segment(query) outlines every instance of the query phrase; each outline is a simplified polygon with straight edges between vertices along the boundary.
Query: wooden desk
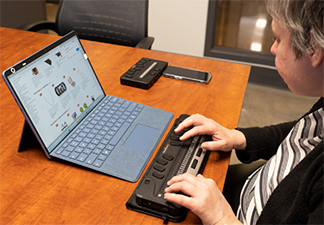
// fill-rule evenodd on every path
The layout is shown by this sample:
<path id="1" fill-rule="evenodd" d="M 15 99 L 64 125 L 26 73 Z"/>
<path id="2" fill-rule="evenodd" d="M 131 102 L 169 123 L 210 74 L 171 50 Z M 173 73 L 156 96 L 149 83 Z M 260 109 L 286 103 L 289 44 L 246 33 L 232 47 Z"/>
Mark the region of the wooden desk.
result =
<path id="1" fill-rule="evenodd" d="M 163 224 L 162 220 L 126 209 L 125 204 L 138 183 L 131 183 L 107 176 L 47 159 L 39 146 L 18 154 L 17 149 L 24 120 L 23 116 L 1 77 L 0 86 L 0 149 L 1 191 L 0 202 L 1 206 L 0 217 L 0 224 Z M 176 118 L 183 113 L 199 113 L 214 119 L 228 128 L 233 128 L 237 125 L 247 83 L 250 67 L 248 66 L 186 56 L 106 44 L 88 41 L 82 41 L 85 49 L 106 93 L 169 111 L 174 113 Z M 173 65 L 210 71 L 213 75 L 211 82 L 207 85 L 175 80 L 162 77 L 148 90 L 144 90 L 121 85 L 119 78 L 123 73 L 142 57 L 157 59 L 166 61 Z M 59 38 L 51 35 L 28 32 L 5 28 L 0 28 L 0 72 Z M 214 179 L 222 190 L 229 160 L 229 154 L 212 152 L 204 172 L 204 176 Z M 200 223 L 199 218 L 189 212 L 184 224 L 195 224 Z"/>

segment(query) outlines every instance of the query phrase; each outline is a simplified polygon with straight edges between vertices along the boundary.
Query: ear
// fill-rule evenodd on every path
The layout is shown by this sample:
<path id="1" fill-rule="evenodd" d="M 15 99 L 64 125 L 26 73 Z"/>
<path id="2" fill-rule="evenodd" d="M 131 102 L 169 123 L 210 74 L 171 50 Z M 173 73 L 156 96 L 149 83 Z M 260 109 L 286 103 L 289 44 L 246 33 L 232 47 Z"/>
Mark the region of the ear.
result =
<path id="1" fill-rule="evenodd" d="M 310 55 L 310 57 L 311 63 L 314 68 L 318 66 L 322 63 L 323 63 L 324 57 L 323 58 L 324 51 L 323 47 L 322 49 L 317 43 L 315 46 L 315 52 Z"/>

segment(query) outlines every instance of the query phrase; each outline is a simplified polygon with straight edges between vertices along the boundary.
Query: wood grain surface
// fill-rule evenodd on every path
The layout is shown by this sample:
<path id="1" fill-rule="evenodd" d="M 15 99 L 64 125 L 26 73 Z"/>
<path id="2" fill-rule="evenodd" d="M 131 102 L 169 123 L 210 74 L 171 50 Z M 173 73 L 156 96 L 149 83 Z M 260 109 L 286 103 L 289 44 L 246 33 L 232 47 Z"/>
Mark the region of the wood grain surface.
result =
<path id="1" fill-rule="evenodd" d="M 138 183 L 132 183 L 56 161 L 48 160 L 38 145 L 34 144 L 26 151 L 19 153 L 17 151 L 24 118 L 7 87 L 5 83 L 1 78 L 0 85 L 0 185 L 1 190 L 0 203 L 0 224 L 164 224 L 163 220 L 126 209 L 125 204 Z M 90 41 L 82 40 L 83 45 L 106 94 L 109 94 L 172 112 L 175 116 L 167 130 L 169 130 L 176 117 L 183 113 L 191 114 L 199 113 L 211 118 L 228 128 L 235 128 L 238 122 L 250 69 L 249 66 L 224 62 L 208 59 L 114 45 Z M 166 61 L 171 65 L 209 71 L 214 75 L 211 82 L 207 85 L 161 77 L 148 91 L 120 84 L 120 76 L 143 57 Z M 59 38 L 58 36 L 29 32 L 6 28 L 0 28 L 0 70 L 2 71 L 39 50 Z M 229 160 L 229 153 L 212 152 L 204 172 L 204 176 L 214 179 L 222 190 Z M 183 224 L 200 224 L 200 219 L 190 212 Z M 159 147 L 166 135 L 164 135 L 158 146 Z"/>

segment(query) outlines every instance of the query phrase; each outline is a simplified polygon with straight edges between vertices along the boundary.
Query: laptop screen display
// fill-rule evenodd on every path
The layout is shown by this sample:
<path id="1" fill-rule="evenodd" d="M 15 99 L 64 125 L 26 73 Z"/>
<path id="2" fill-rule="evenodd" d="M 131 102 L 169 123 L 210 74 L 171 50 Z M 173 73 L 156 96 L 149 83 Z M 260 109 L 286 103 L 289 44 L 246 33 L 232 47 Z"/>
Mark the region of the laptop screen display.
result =
<path id="1" fill-rule="evenodd" d="M 50 49 L 41 54 L 36 59 L 26 63 L 22 62 L 22 67 L 18 69 L 11 69 L 12 74 L 8 78 L 13 90 L 14 90 L 26 112 L 48 151 L 52 151 L 55 147 L 98 103 L 105 95 L 103 90 L 99 82 L 77 37 L 73 36 L 55 47 Z"/>

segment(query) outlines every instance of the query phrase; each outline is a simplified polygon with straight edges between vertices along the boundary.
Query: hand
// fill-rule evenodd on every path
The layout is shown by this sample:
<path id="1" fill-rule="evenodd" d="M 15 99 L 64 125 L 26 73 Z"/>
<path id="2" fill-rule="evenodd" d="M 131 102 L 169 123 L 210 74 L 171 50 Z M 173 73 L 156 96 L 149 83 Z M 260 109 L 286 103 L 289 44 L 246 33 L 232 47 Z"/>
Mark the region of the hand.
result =
<path id="1" fill-rule="evenodd" d="M 213 151 L 213 150 L 230 151 L 233 149 L 238 149 L 243 150 L 246 146 L 246 141 L 245 137 L 243 133 L 237 130 L 230 130 L 222 126 L 213 120 L 198 114 L 196 114 L 187 118 L 181 123 L 178 126 L 174 131 L 177 133 L 188 127 L 194 126 L 193 128 L 183 134 L 180 138 L 182 141 L 194 136 L 199 135 L 211 135 L 213 141 L 208 141 L 201 144 L 202 148 Z"/>
<path id="2" fill-rule="evenodd" d="M 168 183 L 169 187 L 165 189 L 165 198 L 168 200 L 183 206 L 187 208 L 197 215 L 202 220 L 203 224 L 231 224 L 240 223 L 233 212 L 231 208 L 213 180 L 204 178 L 202 175 L 198 175 L 195 177 L 189 174 L 184 174 L 177 176 L 173 177 Z M 176 194 L 173 192 L 180 192 L 180 191 L 188 196 L 180 194 Z"/>

